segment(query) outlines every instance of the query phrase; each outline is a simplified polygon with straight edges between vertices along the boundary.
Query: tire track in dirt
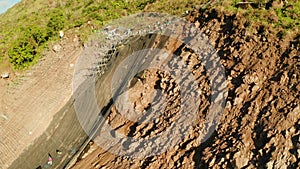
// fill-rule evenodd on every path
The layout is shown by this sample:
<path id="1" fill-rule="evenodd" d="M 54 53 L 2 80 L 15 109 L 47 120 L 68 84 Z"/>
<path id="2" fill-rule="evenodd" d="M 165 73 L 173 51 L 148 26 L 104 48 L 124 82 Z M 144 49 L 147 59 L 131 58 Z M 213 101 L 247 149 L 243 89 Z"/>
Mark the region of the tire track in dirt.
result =
<path id="1" fill-rule="evenodd" d="M 63 49 L 57 53 L 53 51 L 48 51 L 38 64 L 36 65 L 23 76 L 25 77 L 20 77 L 18 84 L 12 84 L 5 93 L 1 93 L 2 99 L 1 106 L 1 111 L 5 113 L 7 119 L 1 122 L 0 129 L 0 168 L 7 168 L 30 144 L 44 132 L 53 119 L 53 117 L 70 98 L 71 97 L 73 70 L 72 64 L 74 64 L 81 51 L 79 44 L 73 42 L 71 35 L 60 42 Z"/>

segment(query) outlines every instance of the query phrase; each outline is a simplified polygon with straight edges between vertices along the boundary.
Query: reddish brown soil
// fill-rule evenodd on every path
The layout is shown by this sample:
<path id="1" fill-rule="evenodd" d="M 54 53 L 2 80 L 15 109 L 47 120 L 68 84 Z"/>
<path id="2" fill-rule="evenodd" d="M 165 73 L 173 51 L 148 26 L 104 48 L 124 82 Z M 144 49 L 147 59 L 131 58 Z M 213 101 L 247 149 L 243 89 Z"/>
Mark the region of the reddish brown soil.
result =
<path id="1" fill-rule="evenodd" d="M 278 38 L 272 29 L 261 26 L 254 27 L 251 32 L 246 28 L 247 24 L 243 16 L 213 10 L 205 13 L 199 12 L 193 13 L 188 19 L 196 24 L 209 38 L 211 43 L 217 50 L 225 70 L 228 83 L 228 95 L 225 108 L 217 128 L 209 139 L 202 144 L 198 144 L 197 140 L 203 119 L 201 115 L 205 114 L 210 103 L 206 96 L 210 94 L 208 90 L 200 95 L 201 105 L 199 112 L 198 122 L 180 143 L 166 152 L 158 155 L 139 159 L 129 158 L 115 155 L 99 147 L 91 142 L 87 153 L 82 156 L 73 168 L 244 168 L 297 168 L 300 164 L 300 106 L 300 80 L 300 51 L 300 34 L 287 37 Z M 156 84 L 172 99 L 176 100 L 176 85 L 172 86 L 163 84 L 161 80 L 165 76 L 161 73 L 153 70 L 145 71 L 146 80 L 137 80 L 130 90 L 132 106 L 138 110 L 144 110 L 153 99 L 152 94 Z M 122 114 L 113 108 L 108 118 L 109 123 L 119 132 L 136 137 L 144 137 L 158 132 L 172 122 L 173 118 L 169 118 L 170 122 L 163 119 L 144 125 L 137 125 L 122 116 Z M 190 68 L 196 77 L 198 85 L 202 83 L 203 88 L 207 87 L 205 76 L 202 77 L 203 67 L 194 68 L 200 62 L 194 54 L 183 49 L 180 53 L 181 58 L 189 63 Z M 171 114 L 166 113 L 166 118 Z"/>

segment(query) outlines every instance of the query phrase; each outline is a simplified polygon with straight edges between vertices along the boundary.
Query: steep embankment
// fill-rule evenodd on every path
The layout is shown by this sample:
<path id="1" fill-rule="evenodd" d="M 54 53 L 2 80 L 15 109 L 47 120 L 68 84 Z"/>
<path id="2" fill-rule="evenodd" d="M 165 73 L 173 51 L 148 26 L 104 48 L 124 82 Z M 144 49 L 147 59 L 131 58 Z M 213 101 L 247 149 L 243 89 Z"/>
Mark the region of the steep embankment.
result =
<path id="1" fill-rule="evenodd" d="M 244 167 L 255 168 L 264 166 L 277 168 L 294 167 L 299 166 L 299 57 L 299 35 L 293 35 L 284 37 L 277 36 L 267 27 L 260 25 L 251 29 L 246 28 L 249 23 L 242 16 L 217 10 L 192 13 L 188 18 L 207 36 L 220 57 L 228 84 L 227 90 L 226 105 L 217 128 L 204 143 L 199 144 L 199 138 L 211 105 L 213 93 L 210 88 L 211 82 L 208 70 L 204 63 L 189 46 L 168 37 L 155 34 L 137 37 L 122 47 L 118 45 L 117 60 L 113 59 L 107 72 L 97 80 L 95 87 L 96 91 L 96 100 L 100 110 L 90 108 L 93 104 L 85 94 L 93 93 L 88 83 L 75 93 L 76 97 L 69 99 L 72 74 L 71 64 L 79 55 L 69 55 L 74 49 L 70 48 L 59 54 L 54 65 L 50 64 L 51 68 L 43 67 L 42 75 L 23 86 L 24 90 L 17 91 L 20 98 L 7 95 L 6 105 L 8 114 L 7 118 L 1 121 L 1 138 L 1 167 L 5 168 L 14 161 L 10 168 L 32 168 L 40 166 L 46 167 L 48 152 L 54 157 L 53 168 L 59 168 L 66 165 L 87 139 L 86 135 L 81 126 L 91 134 L 97 127 L 93 128 L 99 112 L 107 115 L 107 121 L 114 130 L 109 134 L 115 138 L 118 132 L 135 139 L 153 137 L 165 131 L 174 124 L 180 115 L 178 108 L 188 102 L 183 102 L 181 97 L 183 93 L 178 87 L 177 81 L 168 74 L 157 69 L 148 69 L 134 77 L 125 75 L 132 73 L 128 69 L 121 74 L 120 79 L 127 80 L 128 84 L 117 84 L 122 87 L 128 86 L 129 96 L 124 104 L 121 99 L 120 105 L 128 105 L 118 109 L 118 105 L 111 102 L 111 81 L 119 62 L 131 52 L 149 48 L 159 48 L 177 55 L 173 56 L 163 53 L 147 52 L 142 54 L 146 55 L 157 54 L 167 58 L 167 63 L 165 68 L 185 66 L 193 76 L 192 80 L 198 88 L 194 94 L 201 105 L 195 108 L 197 115 L 192 126 L 179 130 L 184 134 L 176 145 L 168 147 L 167 151 L 160 151 L 156 148 L 154 152 L 146 148 L 156 144 L 142 145 L 142 141 L 137 144 L 130 146 L 126 140 L 120 140 L 121 146 L 128 150 L 135 148 L 136 152 L 156 153 L 156 156 L 134 159 L 123 156 L 114 155 L 119 149 L 106 151 L 91 143 L 90 154 L 82 156 L 74 168 L 92 168 L 97 167 L 120 168 L 131 167 L 194 168 L 209 167 L 230 168 L 235 167 L 240 168 Z M 132 108 L 143 115 L 148 123 L 133 122 L 138 114 L 129 117 L 126 112 Z M 179 29 L 176 35 L 183 36 L 192 36 L 191 30 L 181 25 L 173 25 Z M 85 102 L 79 102 L 79 107 L 84 111 L 79 123 L 75 102 L 82 97 Z M 164 138 L 171 141 L 179 135 L 168 133 Z M 160 116 L 153 115 L 153 109 L 166 106 L 162 111 L 157 112 Z M 27 149 L 27 145 L 40 135 L 36 142 Z M 155 101 L 165 99 L 167 104 L 161 105 Z M 211 58 L 208 63 L 215 65 L 215 58 Z M 110 148 L 110 143 L 105 142 L 104 148 Z M 176 59 L 183 61 L 183 65 L 177 63 Z M 40 116 L 36 118 L 32 112 L 36 112 Z M 63 154 L 56 154 L 56 149 L 60 150 Z M 45 124 L 51 124 L 46 130 Z M 129 64 L 133 69 L 135 64 Z M 63 109 L 61 103 L 66 103 Z M 185 43 L 190 42 L 187 37 Z M 51 59 L 44 63 L 51 63 Z M 68 41 L 72 43 L 73 37 Z M 220 83 L 217 78 L 215 82 Z M 157 145 L 163 147 L 168 145 Z M 22 112 L 17 114 L 13 112 Z M 52 117 L 57 112 L 56 116 Z"/>
<path id="2" fill-rule="evenodd" d="M 216 10 L 204 12 L 196 12 L 187 18 L 208 36 L 211 43 L 217 50 L 225 70 L 228 87 L 228 96 L 226 100 L 226 105 L 217 128 L 208 140 L 200 145 L 198 140 L 204 117 L 208 114 L 210 90 L 205 90 L 207 81 L 201 62 L 193 52 L 183 47 L 179 48 L 174 44 L 170 43 L 164 44 L 173 46 L 176 50 L 176 54 L 186 63 L 195 76 L 200 87 L 203 92 L 199 97 L 201 104 L 199 109 L 196 123 L 178 145 L 158 155 L 147 157 L 133 158 L 126 156 L 116 155 L 114 150 L 108 149 L 91 142 L 87 153 L 82 156 L 73 168 L 99 168 L 103 167 L 112 168 L 199 168 L 209 167 L 224 168 L 258 168 L 262 167 L 273 168 L 295 168 L 300 165 L 299 147 L 300 123 L 300 98 L 299 93 L 300 87 L 299 78 L 300 60 L 299 56 L 300 46 L 299 34 L 294 34 L 281 38 L 276 35 L 273 30 L 262 25 L 253 26 L 251 30 L 247 28 L 248 23 L 243 16 Z M 168 76 L 156 70 L 147 70 L 144 74 L 147 78 L 140 78 L 129 90 L 129 99 L 134 109 L 148 110 L 149 104 L 153 102 L 153 97 L 149 94 L 161 89 L 174 105 L 178 96 L 176 85 Z M 176 121 L 176 111 L 167 108 L 163 113 L 163 117 L 145 124 L 131 121 L 126 115 L 127 109 L 123 108 L 124 112 L 113 106 L 108 117 L 108 122 L 115 131 L 134 138 L 148 138 L 165 130 Z M 142 153 L 151 145 L 138 146 L 136 151 Z M 168 139 L 172 140 L 179 135 L 168 135 Z M 122 145 L 125 150 L 127 145 L 125 140 Z M 146 113 L 145 116 L 154 116 Z"/>

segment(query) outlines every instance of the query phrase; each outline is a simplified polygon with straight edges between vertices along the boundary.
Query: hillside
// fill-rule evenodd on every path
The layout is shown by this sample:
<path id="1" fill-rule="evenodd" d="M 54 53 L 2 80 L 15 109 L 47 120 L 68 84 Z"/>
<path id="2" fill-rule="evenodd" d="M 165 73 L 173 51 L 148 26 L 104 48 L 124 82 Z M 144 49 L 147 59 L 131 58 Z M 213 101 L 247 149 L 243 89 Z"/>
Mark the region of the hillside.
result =
<path id="1" fill-rule="evenodd" d="M 205 8 L 213 3 L 216 8 L 223 8 L 223 10 L 230 11 L 244 15 L 249 22 L 250 28 L 252 24 L 260 23 L 277 29 L 278 36 L 293 32 L 298 31 L 299 27 L 300 4 L 296 1 L 291 1 L 288 3 L 280 3 L 276 1 L 271 1 L 263 3 L 257 0 L 257 3 L 243 4 L 239 4 L 239 1 L 208 1 L 204 0 L 195 2 L 190 0 L 181 0 L 176 2 L 168 0 L 159 1 L 151 0 L 132 0 L 128 1 L 122 0 L 108 1 L 96 0 L 98 1 L 86 0 L 52 0 L 48 1 L 36 0 L 23 0 L 5 13 L 1 15 L 0 30 L 0 43 L 1 57 L 0 71 L 6 68 L 22 69 L 27 68 L 36 63 L 41 56 L 44 50 L 48 47 L 48 43 L 59 40 L 58 31 L 61 30 L 74 32 L 76 30 L 81 37 L 86 40 L 88 36 L 105 24 L 109 20 L 118 18 L 138 12 L 145 11 L 151 11 L 162 12 L 181 16 L 185 11 L 195 9 L 200 7 Z"/>
<path id="2" fill-rule="evenodd" d="M 17 69 L 22 69 L 27 68 L 36 63 L 41 56 L 43 52 L 47 47 L 48 43 L 59 39 L 58 32 L 61 30 L 74 32 L 76 30 L 81 37 L 85 39 L 109 20 L 119 18 L 137 12 L 142 11 L 146 6 L 152 10 L 158 9 L 162 12 L 170 12 L 174 14 L 180 14 L 194 5 L 200 4 L 201 1 L 194 3 L 188 0 L 183 0 L 174 2 L 170 1 L 138 0 L 133 0 L 127 1 L 123 0 L 105 1 L 99 0 L 95 1 L 91 0 L 52 0 L 48 1 L 38 0 L 23 0 L 5 13 L 1 15 L 0 30 L 0 50 L 2 51 L 0 57 L 2 61 L 0 68 L 3 67 L 11 67 Z M 173 9 L 166 9 L 166 4 L 178 7 Z"/>
<path id="3" fill-rule="evenodd" d="M 111 1 L 95 0 L 23 0 L 0 16 L 0 72 L 10 72 L 10 79 L 0 79 L 0 168 L 60 168 L 74 164 L 73 168 L 256 168 L 296 168 L 300 165 L 299 146 L 300 127 L 299 100 L 300 11 L 300 3 L 296 0 L 285 1 L 273 0 L 263 1 L 255 0 L 250 2 L 219 0 L 212 1 L 174 0 L 115 0 Z M 109 142 L 102 142 L 100 134 L 102 124 L 97 128 L 98 116 L 104 115 L 103 120 L 114 130 L 107 134 L 115 137 L 119 132 L 129 138 L 141 139 L 155 137 L 177 123 L 177 117 L 182 117 L 177 107 L 194 105 L 192 101 L 200 104 L 190 108 L 197 113 L 195 117 L 183 121 L 179 133 L 182 137 L 170 132 L 164 138 L 171 142 L 181 137 L 177 144 L 157 154 L 166 144 L 136 142 L 132 145 L 129 139 L 118 140 L 117 147 L 105 147 Z M 178 82 L 170 74 L 148 67 L 143 71 L 133 75 L 131 69 L 122 69 L 118 71 L 118 67 L 129 67 L 135 70 L 142 60 L 137 59 L 123 66 L 121 60 L 135 52 L 141 52 L 145 58 L 156 53 L 147 49 L 158 49 L 167 51 L 175 56 L 157 52 L 158 59 L 168 63 L 163 68 L 169 69 L 180 74 L 181 69 L 187 69 L 194 77 L 187 77 Z M 178 18 L 185 18 L 188 22 L 173 23 L 172 19 L 166 20 L 162 17 L 158 25 L 145 25 L 148 20 L 133 23 L 137 27 L 130 28 L 131 20 L 126 20 L 132 14 L 151 11 L 170 14 Z M 216 91 L 225 98 L 220 102 L 216 102 L 223 108 L 217 124 L 211 131 L 209 125 L 205 120 L 210 116 L 209 111 L 217 98 Z M 116 44 L 103 44 L 92 38 L 99 31 L 108 31 L 109 39 L 115 36 L 126 37 L 131 34 L 127 39 Z M 209 48 L 205 45 L 197 49 L 209 58 L 203 61 L 191 44 L 206 43 L 198 35 L 208 38 Z M 81 69 L 87 72 L 83 79 L 96 78 L 92 88 L 87 80 L 81 85 L 75 80 Z M 116 27 L 105 27 L 117 18 L 125 18 L 125 26 L 120 30 Z M 120 93 L 112 87 L 123 89 L 128 87 L 129 98 L 122 97 L 121 102 L 115 102 Z M 146 29 L 166 30 L 162 22 L 176 31 L 165 34 L 156 34 Z M 191 80 L 188 85 L 194 84 L 195 90 L 191 89 L 186 92 L 179 87 L 186 84 L 185 79 Z M 128 149 L 132 154 L 121 155 L 115 152 L 114 148 Z M 109 48 L 101 59 L 97 54 L 104 45 Z M 199 142 L 203 130 L 210 133 L 209 138 Z M 133 158 L 135 153 L 147 153 L 156 155 Z M 49 152 L 54 158 L 53 164 L 47 164 Z M 65 31 L 65 35 L 60 41 L 59 30 Z M 156 20 L 159 14 L 148 14 Z M 89 53 L 92 61 L 82 56 Z M 210 69 L 205 65 L 214 65 L 217 69 Z M 121 83 L 114 84 L 114 75 Z M 185 94 L 190 95 L 191 99 L 183 99 Z M 87 94 L 95 93 L 95 100 Z M 132 109 L 137 110 L 136 114 L 129 114 Z M 132 116 L 138 116 L 140 121 L 136 121 Z M 190 126 L 186 126 L 190 121 L 195 122 Z M 95 102 L 98 108 L 92 107 Z M 62 154 L 56 153 L 57 148 Z M 215 72 L 222 69 L 222 73 Z M 94 139 L 90 140 L 91 133 Z M 141 24 L 145 29 L 139 28 Z"/>

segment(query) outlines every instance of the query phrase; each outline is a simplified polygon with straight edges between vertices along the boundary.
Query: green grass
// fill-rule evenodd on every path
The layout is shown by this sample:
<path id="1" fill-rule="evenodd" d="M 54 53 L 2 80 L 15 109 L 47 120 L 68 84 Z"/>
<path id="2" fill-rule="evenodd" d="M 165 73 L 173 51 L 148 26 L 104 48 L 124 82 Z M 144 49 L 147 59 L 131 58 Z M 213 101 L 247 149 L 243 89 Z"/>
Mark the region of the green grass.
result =
<path id="1" fill-rule="evenodd" d="M 72 31 L 79 27 L 79 33 L 82 39 L 86 39 L 93 31 L 87 24 L 88 20 L 92 23 L 95 29 L 97 29 L 104 25 L 107 21 L 138 12 L 143 11 L 147 6 L 152 11 L 164 12 L 174 14 L 179 14 L 192 7 L 195 3 L 191 0 L 180 0 L 175 2 L 172 0 L 164 0 L 160 1 L 150 0 L 123 0 L 114 0 L 110 1 L 102 0 L 50 0 L 46 1 L 42 0 L 23 0 L 5 13 L 5 14 L 0 15 L 0 52 L 1 50 L 0 58 L 7 58 L 3 60 L 9 60 L 14 69 L 25 69 L 29 68 L 38 61 L 49 42 L 53 42 L 58 40 L 58 30 L 67 30 Z M 4 64 L 2 59 L 0 64 Z"/>
<path id="2" fill-rule="evenodd" d="M 71 32 L 79 34 L 81 38 L 86 40 L 93 32 L 101 27 L 110 20 L 118 18 L 138 12 L 149 11 L 161 12 L 181 16 L 187 10 L 198 9 L 203 4 L 210 0 L 126 0 L 69 0 L 23 0 L 4 14 L 0 15 L 0 64 L 8 65 L 4 62 L 10 62 L 11 67 L 15 69 L 25 69 L 29 68 L 38 61 L 44 51 L 48 46 L 59 39 L 57 31 L 62 30 Z M 267 10 L 265 8 L 267 0 L 253 0 L 258 5 L 246 9 L 238 8 L 235 5 L 242 0 L 222 0 L 216 4 L 214 8 L 223 8 L 224 10 L 243 14 L 248 22 L 256 23 L 258 22 L 265 25 L 270 25 L 275 28 L 281 29 L 286 29 L 290 32 L 299 27 L 300 9 L 300 2 L 292 0 L 281 9 L 271 8 Z M 270 12 L 274 13 L 278 19 L 278 22 L 270 22 Z M 95 29 L 91 29 L 87 24 L 89 20 L 92 23 Z M 287 8 L 290 4 L 294 8 Z"/>
<path id="3" fill-rule="evenodd" d="M 281 28 L 291 30 L 300 28 L 300 2 L 295 0 L 288 1 L 288 3 L 285 3 L 282 8 L 277 8 L 272 6 L 268 6 L 267 2 L 269 1 L 265 0 L 255 0 L 250 2 L 254 2 L 254 4 L 250 5 L 244 9 L 236 6 L 239 2 L 244 2 L 240 0 L 233 0 L 229 4 L 227 0 L 227 3 L 224 8 L 229 11 L 236 13 L 240 12 L 244 15 L 246 20 L 252 21 L 254 23 L 260 22 L 259 23 L 264 25 L 271 26 L 271 27 L 281 29 Z M 277 18 L 278 21 L 274 21 L 274 18 Z M 223 5 L 225 1 L 223 1 Z M 293 9 L 288 9 L 291 8 Z"/>

